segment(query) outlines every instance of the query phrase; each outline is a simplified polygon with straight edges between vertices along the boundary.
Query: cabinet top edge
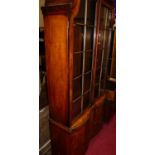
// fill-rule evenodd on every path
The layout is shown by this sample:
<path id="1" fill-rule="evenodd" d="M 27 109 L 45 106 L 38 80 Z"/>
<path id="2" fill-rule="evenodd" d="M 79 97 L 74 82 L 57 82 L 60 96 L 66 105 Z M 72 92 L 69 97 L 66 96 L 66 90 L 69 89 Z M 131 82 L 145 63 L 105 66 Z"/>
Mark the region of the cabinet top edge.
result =
<path id="1" fill-rule="evenodd" d="M 50 15 L 53 14 L 68 14 L 70 9 L 72 8 L 72 3 L 58 3 L 54 4 L 51 4 L 47 6 L 45 6 L 41 8 L 44 16 Z"/>
<path id="2" fill-rule="evenodd" d="M 46 0 L 45 5 L 45 6 L 41 8 L 44 16 L 55 14 L 67 14 L 69 15 L 72 9 L 74 9 L 75 6 L 77 2 L 77 0 L 59 0 L 61 1 L 53 0 Z"/>

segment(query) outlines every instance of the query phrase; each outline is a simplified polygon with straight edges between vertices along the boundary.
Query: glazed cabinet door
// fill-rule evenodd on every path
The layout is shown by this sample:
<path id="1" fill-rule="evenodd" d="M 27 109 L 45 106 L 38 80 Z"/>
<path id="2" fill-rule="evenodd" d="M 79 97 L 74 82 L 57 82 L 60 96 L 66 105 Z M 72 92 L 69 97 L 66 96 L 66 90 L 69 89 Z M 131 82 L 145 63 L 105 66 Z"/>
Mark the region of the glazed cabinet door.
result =
<path id="1" fill-rule="evenodd" d="M 81 115 L 86 108 L 91 104 L 90 95 L 91 97 L 91 90 L 92 76 L 93 66 L 92 68 L 94 51 L 94 46 L 95 26 L 96 28 L 95 22 L 96 4 L 96 0 L 81 0 L 80 5 L 79 11 L 77 15 L 74 19 L 74 40 L 73 47 L 74 45 L 73 56 L 73 94 L 72 117 L 73 119 Z"/>
<path id="2" fill-rule="evenodd" d="M 101 5 L 99 14 L 99 30 L 98 34 L 97 51 L 96 61 L 95 86 L 94 97 L 97 98 L 103 94 L 105 89 L 106 82 L 107 76 L 107 70 L 109 58 L 110 50 L 111 50 L 112 34 L 112 23 L 111 25 L 112 17 L 112 10 L 107 7 L 103 5 Z"/>

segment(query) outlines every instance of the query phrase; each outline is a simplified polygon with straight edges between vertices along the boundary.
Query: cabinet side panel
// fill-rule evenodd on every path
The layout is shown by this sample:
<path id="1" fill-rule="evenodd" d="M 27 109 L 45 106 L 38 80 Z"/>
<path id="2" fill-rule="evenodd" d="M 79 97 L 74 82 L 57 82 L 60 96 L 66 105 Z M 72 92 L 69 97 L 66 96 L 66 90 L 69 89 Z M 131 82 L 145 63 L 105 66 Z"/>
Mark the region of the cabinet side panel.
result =
<path id="1" fill-rule="evenodd" d="M 68 117 L 68 20 L 67 16 L 63 15 L 49 15 L 51 16 L 47 16 L 44 18 L 45 22 L 45 39 L 46 59 L 47 76 L 48 92 L 49 104 L 50 110 L 50 114 L 52 118 L 53 119 L 61 123 L 66 124 Z"/>

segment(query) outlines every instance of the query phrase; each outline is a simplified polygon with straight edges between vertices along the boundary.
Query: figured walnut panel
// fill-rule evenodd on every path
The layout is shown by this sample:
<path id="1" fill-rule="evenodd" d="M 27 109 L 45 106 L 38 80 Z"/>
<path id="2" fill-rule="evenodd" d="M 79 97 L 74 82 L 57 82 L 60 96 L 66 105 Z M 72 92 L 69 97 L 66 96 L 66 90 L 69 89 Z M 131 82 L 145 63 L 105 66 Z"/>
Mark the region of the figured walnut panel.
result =
<path id="1" fill-rule="evenodd" d="M 43 19 L 45 19 L 45 38 L 46 56 L 47 76 L 48 92 L 50 111 L 51 117 L 55 120 L 64 124 L 66 124 L 68 115 L 68 64 L 68 37 L 67 39 L 68 33 L 68 19 L 66 16 L 62 15 L 50 15 L 52 16 L 47 16 Z"/>
<path id="2" fill-rule="evenodd" d="M 84 155 L 86 150 L 88 146 L 88 139 L 87 139 L 89 132 L 88 125 L 91 109 L 88 109 L 82 116 L 74 121 L 73 124 L 71 128 L 65 129 L 65 127 L 63 127 L 53 122 L 51 122 L 50 126 L 51 131 L 51 135 L 52 139 L 51 138 L 53 148 L 52 151 L 52 155 Z"/>

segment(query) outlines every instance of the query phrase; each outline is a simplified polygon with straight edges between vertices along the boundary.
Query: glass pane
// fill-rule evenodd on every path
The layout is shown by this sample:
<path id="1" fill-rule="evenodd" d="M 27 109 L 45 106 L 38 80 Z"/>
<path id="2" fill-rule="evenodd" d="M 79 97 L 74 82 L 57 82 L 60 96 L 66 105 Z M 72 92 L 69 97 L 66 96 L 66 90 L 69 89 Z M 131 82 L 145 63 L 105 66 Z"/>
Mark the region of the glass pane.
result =
<path id="1" fill-rule="evenodd" d="M 86 52 L 85 55 L 85 72 L 87 72 L 91 70 L 92 66 L 92 52 Z"/>
<path id="2" fill-rule="evenodd" d="M 85 4 L 85 0 L 81 0 L 80 3 L 80 8 L 78 14 L 75 19 L 74 18 L 75 23 L 84 23 L 84 18 Z"/>
<path id="3" fill-rule="evenodd" d="M 92 25 L 94 25 L 95 13 L 96 0 L 88 0 L 87 5 L 87 24 Z"/>
<path id="4" fill-rule="evenodd" d="M 73 77 L 75 77 L 81 74 L 82 74 L 82 53 L 77 53 L 79 54 L 74 54 L 73 57 L 74 61 L 73 62 Z"/>
<path id="5" fill-rule="evenodd" d="M 107 24 L 106 21 L 107 23 L 108 10 L 108 9 L 103 6 L 101 8 L 100 21 L 100 28 L 105 28 Z"/>
<path id="6" fill-rule="evenodd" d="M 99 95 L 99 91 L 98 93 L 99 89 L 99 85 L 98 83 L 95 87 L 94 96 L 96 99 Z"/>
<path id="7" fill-rule="evenodd" d="M 90 89 L 91 75 L 91 71 L 90 73 L 85 75 L 84 78 L 84 92 Z"/>
<path id="8" fill-rule="evenodd" d="M 103 44 L 103 48 L 106 49 L 108 48 L 109 34 L 109 30 L 104 30 Z"/>
<path id="9" fill-rule="evenodd" d="M 101 89 L 105 89 L 105 80 L 104 78 L 101 82 Z"/>
<path id="10" fill-rule="evenodd" d="M 104 83 L 104 82 L 106 79 L 107 65 L 107 61 L 105 61 L 104 60 L 102 69 L 101 82 L 101 88 L 103 89 L 105 84 Z"/>
<path id="11" fill-rule="evenodd" d="M 74 26 L 74 52 L 78 52 L 83 50 L 83 28 L 84 30 L 83 26 L 76 26 L 78 25 Z"/>
<path id="12" fill-rule="evenodd" d="M 87 27 L 86 32 L 86 50 L 91 49 L 93 49 L 93 32 L 94 28 Z"/>
<path id="13" fill-rule="evenodd" d="M 98 36 L 98 49 L 102 49 L 103 47 L 103 43 L 104 35 L 103 30 L 100 30 Z"/>
<path id="14" fill-rule="evenodd" d="M 102 74 L 101 79 L 104 79 L 105 74 L 106 70 L 107 65 L 106 67 L 107 61 L 108 60 L 104 60 L 103 62 L 102 69 Z"/>
<path id="15" fill-rule="evenodd" d="M 107 70 L 108 68 L 107 72 L 108 76 L 110 75 L 111 63 L 112 62 L 110 58 L 108 61 L 108 63 Z"/>
<path id="16" fill-rule="evenodd" d="M 102 55 L 102 51 L 104 51 L 99 49 L 97 52 L 97 68 L 100 67 L 101 67 Z"/>
<path id="17" fill-rule="evenodd" d="M 106 8 L 102 6 L 101 10 L 100 23 L 100 29 L 103 28 L 108 28 L 112 27 L 112 12 Z"/>
<path id="18" fill-rule="evenodd" d="M 98 42 L 97 65 L 96 75 L 95 82 L 95 92 L 94 96 L 97 97 L 98 97 L 99 92 L 99 86 L 100 70 L 101 65 L 102 65 L 102 71 L 101 80 L 100 87 L 101 85 L 101 90 L 105 89 L 105 83 L 108 64 L 109 58 L 109 50 L 110 52 L 109 45 L 109 35 L 111 30 L 109 28 L 111 27 L 111 23 L 112 13 L 109 9 L 103 6 L 101 7 L 100 18 L 99 33 L 98 38 Z M 102 59 L 102 54 L 103 56 L 103 64 L 101 64 Z M 101 94 L 101 91 L 100 92 Z"/>
<path id="19" fill-rule="evenodd" d="M 86 92 L 88 93 L 84 94 L 84 100 L 83 105 L 84 109 L 89 106 L 90 102 L 90 92 Z"/>
<path id="20" fill-rule="evenodd" d="M 111 53 L 113 53 L 111 54 L 112 56 L 111 56 L 112 60 L 111 60 L 110 77 L 112 77 L 112 78 L 116 78 L 116 37 L 114 33 L 114 36 L 113 37 L 114 37 L 113 44 L 112 45 L 113 48 L 112 48 L 112 52 Z M 115 33 L 115 32 L 114 32 Z"/>
<path id="21" fill-rule="evenodd" d="M 78 79 L 73 80 L 73 100 L 80 96 L 81 96 L 81 90 L 82 80 L 80 76 Z"/>
<path id="22" fill-rule="evenodd" d="M 73 119 L 81 113 L 81 98 L 79 99 L 74 103 L 73 104 L 73 108 L 72 115 Z"/>
<path id="23" fill-rule="evenodd" d="M 111 28 L 109 27 L 113 26 L 111 24 L 112 16 L 112 12 L 110 11 L 108 11 L 108 16 L 107 23 L 107 27 Z"/>
<path id="24" fill-rule="evenodd" d="M 96 72 L 95 83 L 95 84 L 99 83 L 100 72 L 100 68 L 97 68 Z"/>
<path id="25" fill-rule="evenodd" d="M 113 53 L 113 41 L 114 35 L 112 31 L 111 36 L 112 39 L 110 44 L 110 48 L 109 51 L 110 49 L 108 59 L 109 59 L 108 62 L 108 73 L 107 73 L 109 76 L 110 77 L 111 68 L 112 66 L 111 67 L 112 61 L 112 56 L 114 56 Z M 113 60 L 114 60 L 114 59 L 113 58 Z"/>

